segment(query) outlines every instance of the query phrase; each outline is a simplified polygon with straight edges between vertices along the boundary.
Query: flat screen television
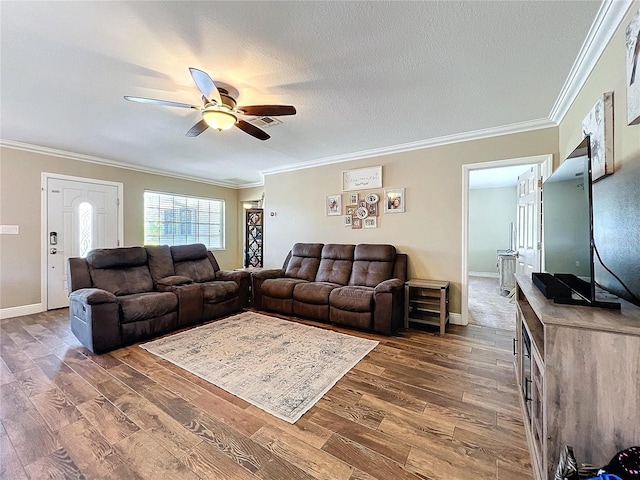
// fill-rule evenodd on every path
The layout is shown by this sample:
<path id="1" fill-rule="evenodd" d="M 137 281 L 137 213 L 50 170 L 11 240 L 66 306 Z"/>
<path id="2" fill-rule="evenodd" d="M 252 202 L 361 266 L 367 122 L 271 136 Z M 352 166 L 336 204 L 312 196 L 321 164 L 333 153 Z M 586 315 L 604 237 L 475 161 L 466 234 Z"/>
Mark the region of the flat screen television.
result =
<path id="1" fill-rule="evenodd" d="M 602 301 L 594 276 L 593 223 L 593 207 L 590 146 L 589 137 L 586 137 L 544 183 L 542 190 L 543 243 L 544 257 L 544 271 L 554 276 L 553 281 L 560 286 L 559 293 L 553 296 L 555 302 L 612 308 L 619 308 L 619 303 Z"/>

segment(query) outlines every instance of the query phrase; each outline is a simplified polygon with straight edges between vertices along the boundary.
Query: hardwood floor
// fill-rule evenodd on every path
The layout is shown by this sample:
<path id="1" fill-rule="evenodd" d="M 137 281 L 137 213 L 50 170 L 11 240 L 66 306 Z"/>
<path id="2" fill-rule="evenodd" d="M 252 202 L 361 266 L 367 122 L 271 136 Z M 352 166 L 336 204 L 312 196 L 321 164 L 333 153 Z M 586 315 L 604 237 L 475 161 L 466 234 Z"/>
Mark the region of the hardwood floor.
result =
<path id="1" fill-rule="evenodd" d="M 325 326 L 341 332 L 379 340 L 378 345 L 293 426 L 133 345 L 96 357 L 79 344 L 68 327 L 67 309 L 1 320 L 0 405 L 0 479 L 79 478 L 98 479 L 227 479 L 231 480 L 282 479 L 361 480 L 420 479 L 532 479 L 513 366 L 512 332 L 477 326 L 449 326 L 443 338 L 429 331 L 407 330 L 392 338 Z"/>

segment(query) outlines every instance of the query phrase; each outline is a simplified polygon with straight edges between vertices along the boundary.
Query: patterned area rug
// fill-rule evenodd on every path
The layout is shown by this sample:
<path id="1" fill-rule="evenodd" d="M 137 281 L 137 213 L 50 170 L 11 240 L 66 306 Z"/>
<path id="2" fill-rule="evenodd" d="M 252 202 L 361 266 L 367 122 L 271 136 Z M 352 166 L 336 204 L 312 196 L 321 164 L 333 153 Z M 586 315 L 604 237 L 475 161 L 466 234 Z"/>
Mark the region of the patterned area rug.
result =
<path id="1" fill-rule="evenodd" d="M 376 346 L 378 342 L 292 322 L 252 312 L 245 312 L 231 317 L 140 345 L 144 349 L 212 383 L 287 422 L 294 423 L 326 393 L 332 386 Z"/>

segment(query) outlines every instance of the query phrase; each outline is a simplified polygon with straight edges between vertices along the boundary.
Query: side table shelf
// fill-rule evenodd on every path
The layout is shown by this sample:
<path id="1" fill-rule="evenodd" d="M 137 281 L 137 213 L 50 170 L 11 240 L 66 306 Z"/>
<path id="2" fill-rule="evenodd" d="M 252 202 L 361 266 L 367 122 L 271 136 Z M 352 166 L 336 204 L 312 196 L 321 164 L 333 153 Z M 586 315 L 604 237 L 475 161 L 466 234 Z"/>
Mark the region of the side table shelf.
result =
<path id="1" fill-rule="evenodd" d="M 444 335 L 446 323 L 449 321 L 449 282 L 432 280 L 418 279 L 413 279 L 405 282 L 405 328 L 408 328 L 410 322 L 438 326 L 440 330 L 440 335 Z"/>

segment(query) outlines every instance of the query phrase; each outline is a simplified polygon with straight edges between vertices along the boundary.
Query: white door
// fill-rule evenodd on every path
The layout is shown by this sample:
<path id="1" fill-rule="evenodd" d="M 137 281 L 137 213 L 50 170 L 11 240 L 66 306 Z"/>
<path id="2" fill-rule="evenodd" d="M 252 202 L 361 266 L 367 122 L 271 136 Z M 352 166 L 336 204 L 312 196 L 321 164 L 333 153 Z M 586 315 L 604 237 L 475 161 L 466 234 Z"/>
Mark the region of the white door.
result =
<path id="1" fill-rule="evenodd" d="M 517 203 L 517 246 L 516 250 L 517 260 L 516 272 L 529 275 L 533 272 L 541 272 L 541 186 L 540 165 L 536 164 L 518 177 L 517 191 L 518 195 Z"/>
<path id="2" fill-rule="evenodd" d="M 118 246 L 119 233 L 118 228 L 118 186 L 105 184 L 98 182 L 53 178 L 48 177 L 46 181 L 46 253 L 47 310 L 68 306 L 67 261 L 69 257 L 84 256 L 91 249 Z"/>

